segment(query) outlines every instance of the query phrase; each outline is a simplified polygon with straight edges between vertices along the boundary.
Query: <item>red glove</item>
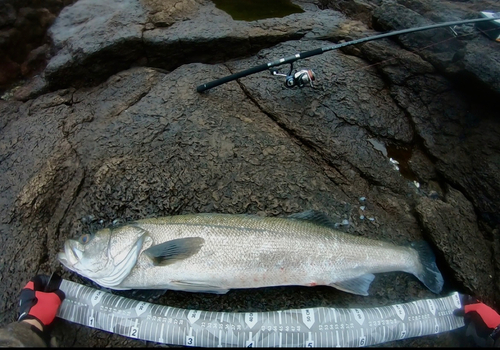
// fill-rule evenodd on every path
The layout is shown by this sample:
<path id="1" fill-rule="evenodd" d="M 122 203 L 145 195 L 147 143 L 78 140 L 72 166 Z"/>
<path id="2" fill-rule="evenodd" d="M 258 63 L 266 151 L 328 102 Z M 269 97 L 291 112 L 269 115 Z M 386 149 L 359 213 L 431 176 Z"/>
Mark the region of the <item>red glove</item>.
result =
<path id="1" fill-rule="evenodd" d="M 52 323 L 55 318 L 58 309 L 65 297 L 65 294 L 59 288 L 62 280 L 56 273 L 51 276 L 43 275 L 38 275 L 31 279 L 21 291 L 19 306 L 19 311 L 20 315 L 18 321 L 21 321 L 27 319 L 36 319 L 43 325 L 44 329 Z"/>
<path id="2" fill-rule="evenodd" d="M 466 328 L 466 336 L 472 343 L 472 345 L 483 347 L 500 346 L 500 315 L 490 307 L 471 296 L 465 295 L 462 298 L 462 304 L 465 306 L 461 309 L 455 310 L 454 314 L 458 316 L 463 316 Z"/>

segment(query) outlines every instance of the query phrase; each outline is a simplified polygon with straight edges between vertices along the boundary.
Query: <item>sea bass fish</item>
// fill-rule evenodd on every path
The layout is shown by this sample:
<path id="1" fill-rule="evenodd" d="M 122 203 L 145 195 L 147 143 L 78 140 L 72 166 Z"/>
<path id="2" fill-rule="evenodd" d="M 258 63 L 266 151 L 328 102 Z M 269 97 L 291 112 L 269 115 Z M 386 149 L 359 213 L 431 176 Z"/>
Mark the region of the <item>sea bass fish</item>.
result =
<path id="1" fill-rule="evenodd" d="M 64 244 L 64 251 L 58 253 L 58 260 L 67 268 L 95 282 L 101 286 L 117 290 L 140 289 L 166 289 L 224 294 L 230 289 L 293 285 L 311 286 L 328 285 L 343 291 L 366 296 L 375 273 L 401 271 L 413 274 L 434 293 L 439 293 L 443 285 L 443 278 L 436 265 L 434 255 L 425 241 L 402 246 L 349 234 L 338 231 L 326 215 L 315 211 L 308 211 L 285 217 L 266 217 L 242 214 L 194 214 L 145 219 L 99 230 L 94 234 L 84 234 L 77 240 L 68 239 Z"/>

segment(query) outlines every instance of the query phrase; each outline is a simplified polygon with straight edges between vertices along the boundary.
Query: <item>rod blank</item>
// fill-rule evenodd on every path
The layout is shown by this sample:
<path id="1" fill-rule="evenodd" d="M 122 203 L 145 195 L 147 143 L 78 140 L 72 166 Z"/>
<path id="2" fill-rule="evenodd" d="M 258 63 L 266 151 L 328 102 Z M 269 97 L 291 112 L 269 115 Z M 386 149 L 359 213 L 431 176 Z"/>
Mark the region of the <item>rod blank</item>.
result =
<path id="1" fill-rule="evenodd" d="M 291 63 L 303 58 L 306 58 L 321 54 L 327 51 L 333 50 L 348 46 L 398 35 L 406 34 L 443 27 L 457 25 L 480 22 L 500 19 L 500 17 L 493 17 L 491 18 L 484 18 L 446 22 L 427 26 L 405 29 L 354 40 L 308 51 L 296 54 L 287 58 L 283 58 L 242 71 L 201 85 L 197 86 L 197 92 L 203 92 L 217 86 L 249 75 L 263 71 L 275 66 Z"/>

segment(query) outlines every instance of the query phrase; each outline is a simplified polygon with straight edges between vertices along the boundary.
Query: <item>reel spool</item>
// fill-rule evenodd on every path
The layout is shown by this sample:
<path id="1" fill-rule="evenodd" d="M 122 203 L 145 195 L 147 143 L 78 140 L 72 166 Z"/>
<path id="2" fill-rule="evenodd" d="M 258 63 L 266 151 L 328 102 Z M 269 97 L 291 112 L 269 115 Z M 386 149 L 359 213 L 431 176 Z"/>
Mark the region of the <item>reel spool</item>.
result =
<path id="1" fill-rule="evenodd" d="M 308 85 L 311 87 L 314 87 L 313 83 L 316 78 L 315 74 L 312 70 L 308 69 L 304 69 L 297 71 L 293 74 L 293 63 L 291 63 L 289 72 L 286 74 L 280 73 L 276 70 L 271 70 L 271 73 L 276 76 L 284 76 L 285 80 L 284 85 L 288 88 L 292 88 L 296 87 L 302 88 Z"/>

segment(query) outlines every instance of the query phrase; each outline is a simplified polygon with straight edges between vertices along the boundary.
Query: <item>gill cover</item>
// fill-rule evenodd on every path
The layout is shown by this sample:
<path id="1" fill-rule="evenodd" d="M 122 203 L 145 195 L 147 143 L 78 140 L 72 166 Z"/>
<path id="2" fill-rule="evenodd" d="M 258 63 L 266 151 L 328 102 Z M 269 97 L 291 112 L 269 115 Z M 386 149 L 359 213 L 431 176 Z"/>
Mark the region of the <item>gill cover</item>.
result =
<path id="1" fill-rule="evenodd" d="M 59 253 L 58 258 L 61 263 L 69 269 L 74 271 L 81 275 L 90 279 L 103 287 L 118 289 L 116 286 L 120 284 L 129 274 L 134 267 L 145 240 L 151 241 L 145 230 L 133 225 L 124 225 L 124 226 L 101 229 L 92 236 L 86 235 L 82 235 L 78 241 L 72 240 L 65 241 L 64 253 Z"/>

